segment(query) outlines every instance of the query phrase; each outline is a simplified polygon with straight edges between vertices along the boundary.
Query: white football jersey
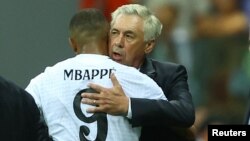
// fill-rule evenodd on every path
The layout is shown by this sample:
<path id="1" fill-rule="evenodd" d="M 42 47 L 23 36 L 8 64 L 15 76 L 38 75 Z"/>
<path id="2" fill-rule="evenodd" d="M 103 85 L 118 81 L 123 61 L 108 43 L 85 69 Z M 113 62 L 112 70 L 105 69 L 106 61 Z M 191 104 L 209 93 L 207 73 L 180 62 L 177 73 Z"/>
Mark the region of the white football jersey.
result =
<path id="1" fill-rule="evenodd" d="M 114 73 L 127 96 L 136 98 L 159 99 L 166 99 L 161 89 L 152 79 L 138 71 L 137 69 L 116 63 L 106 56 L 89 54 L 82 54 L 58 63 L 51 67 L 47 67 L 44 72 L 32 79 L 26 89 L 34 98 L 38 106 L 43 113 L 46 122 L 49 128 L 49 133 L 55 141 L 84 141 L 88 140 L 92 141 L 96 140 L 101 141 L 135 141 L 139 140 L 141 128 L 133 128 L 126 117 L 109 115 L 104 113 L 96 113 L 94 114 L 86 113 L 86 109 L 91 105 L 82 104 L 80 94 L 88 89 L 87 84 L 91 82 L 110 88 L 113 86 L 110 77 L 111 73 Z"/>

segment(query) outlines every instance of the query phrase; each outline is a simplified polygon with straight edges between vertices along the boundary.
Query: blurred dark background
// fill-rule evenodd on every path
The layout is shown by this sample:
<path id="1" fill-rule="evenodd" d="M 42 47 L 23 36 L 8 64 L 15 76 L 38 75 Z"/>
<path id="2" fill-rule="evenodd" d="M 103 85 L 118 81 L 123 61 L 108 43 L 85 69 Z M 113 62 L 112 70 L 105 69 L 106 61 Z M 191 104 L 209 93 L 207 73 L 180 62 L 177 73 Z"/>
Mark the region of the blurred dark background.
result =
<path id="1" fill-rule="evenodd" d="M 110 21 L 110 13 L 120 5 L 130 3 L 137 3 L 145 5 L 151 9 L 164 25 L 162 34 L 157 42 L 157 46 L 149 56 L 164 61 L 169 61 L 185 65 L 189 76 L 188 80 L 196 109 L 196 120 L 195 125 L 198 131 L 197 140 L 201 141 L 206 140 L 206 124 L 239 124 L 243 123 L 247 103 L 250 99 L 250 71 L 249 34 L 250 0 L 142 0 L 45 0 L 41 1 L 31 0 L 0 0 L 0 74 L 5 77 L 15 82 L 22 87 L 25 88 L 31 78 L 42 72 L 46 66 L 49 66 L 74 55 L 68 44 L 68 24 L 71 17 L 77 10 L 87 7 L 96 7 L 102 9 Z"/>
<path id="2" fill-rule="evenodd" d="M 77 1 L 71 0 L 2 0 L 0 2 L 0 70 L 0 74 L 5 77 L 14 81 L 21 86 L 25 88 L 31 78 L 43 71 L 46 66 L 51 65 L 61 60 L 74 55 L 68 44 L 68 24 L 71 17 L 77 10 Z"/>

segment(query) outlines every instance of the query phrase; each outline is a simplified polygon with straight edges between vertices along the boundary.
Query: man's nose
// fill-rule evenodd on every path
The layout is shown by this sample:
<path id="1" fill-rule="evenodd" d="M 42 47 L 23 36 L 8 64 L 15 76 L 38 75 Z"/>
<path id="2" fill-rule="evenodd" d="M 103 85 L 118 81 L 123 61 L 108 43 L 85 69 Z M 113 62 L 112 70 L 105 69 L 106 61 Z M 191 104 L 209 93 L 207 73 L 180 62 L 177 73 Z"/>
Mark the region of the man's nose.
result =
<path id="1" fill-rule="evenodd" d="M 122 48 L 124 44 L 124 39 L 123 35 L 119 35 L 116 39 L 115 41 L 115 45 L 118 47 Z"/>

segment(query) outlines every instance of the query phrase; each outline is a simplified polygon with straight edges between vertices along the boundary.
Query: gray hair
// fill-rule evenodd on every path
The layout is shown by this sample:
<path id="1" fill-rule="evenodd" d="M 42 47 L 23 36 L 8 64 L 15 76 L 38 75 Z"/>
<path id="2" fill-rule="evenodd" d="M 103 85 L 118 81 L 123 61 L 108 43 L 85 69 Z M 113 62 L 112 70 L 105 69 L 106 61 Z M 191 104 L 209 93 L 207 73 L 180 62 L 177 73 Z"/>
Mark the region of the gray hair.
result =
<path id="1" fill-rule="evenodd" d="M 158 18 L 152 14 L 150 10 L 146 7 L 142 5 L 136 4 L 128 4 L 120 7 L 112 13 L 112 17 L 111 26 L 113 26 L 115 22 L 117 17 L 122 14 L 131 15 L 136 15 L 140 17 L 144 20 L 144 41 L 148 41 L 154 39 L 152 40 L 159 38 L 157 37 L 161 34 L 162 26 L 162 25 Z"/>

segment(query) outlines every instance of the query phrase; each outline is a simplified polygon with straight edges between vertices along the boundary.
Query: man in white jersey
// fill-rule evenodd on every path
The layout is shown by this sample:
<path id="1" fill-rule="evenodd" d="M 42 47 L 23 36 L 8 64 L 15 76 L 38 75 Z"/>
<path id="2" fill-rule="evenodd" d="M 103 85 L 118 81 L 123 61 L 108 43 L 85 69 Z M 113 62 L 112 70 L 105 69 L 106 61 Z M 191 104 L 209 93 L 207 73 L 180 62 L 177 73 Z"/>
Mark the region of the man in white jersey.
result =
<path id="1" fill-rule="evenodd" d="M 107 141 L 138 141 L 141 132 L 140 128 L 133 128 L 126 117 L 108 115 L 104 113 L 99 113 L 91 114 L 86 112 L 90 105 L 81 104 L 81 98 L 80 94 L 90 90 L 87 85 L 91 82 L 99 84 L 106 87 L 111 87 L 119 81 L 124 91 L 129 97 L 155 99 L 166 99 L 162 91 L 154 81 L 134 68 L 122 65 L 111 60 L 107 55 L 107 44 L 109 25 L 105 18 L 99 10 L 95 9 L 84 9 L 72 17 L 69 28 L 70 32 L 70 44 L 77 55 L 74 57 L 60 62 L 51 67 L 47 67 L 44 72 L 32 79 L 26 89 L 34 98 L 37 104 L 44 116 L 46 122 L 49 128 L 49 133 L 55 141 L 84 141 L 88 140 Z M 105 103 L 109 102 L 109 96 L 107 99 L 101 102 Z"/>

